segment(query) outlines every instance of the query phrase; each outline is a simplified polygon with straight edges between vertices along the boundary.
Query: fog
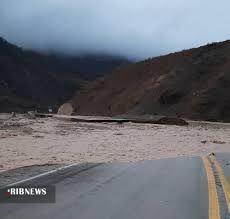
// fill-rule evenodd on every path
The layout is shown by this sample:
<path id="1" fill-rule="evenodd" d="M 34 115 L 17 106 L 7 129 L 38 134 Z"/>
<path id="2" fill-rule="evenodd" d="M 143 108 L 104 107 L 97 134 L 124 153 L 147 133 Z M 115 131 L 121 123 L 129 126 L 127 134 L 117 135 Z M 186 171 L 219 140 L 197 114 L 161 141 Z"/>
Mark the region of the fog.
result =
<path id="1" fill-rule="evenodd" d="M 215 0 L 163 0 L 159 1 L 153 0 L 0 0 L 0 35 L 9 41 L 25 48 L 30 48 L 45 51 L 56 51 L 74 54 L 95 53 L 106 53 L 125 56 L 130 58 L 141 59 L 164 54 L 205 44 L 216 41 L 220 41 L 228 39 L 230 35 L 230 14 L 229 12 L 230 4 L 229 0 L 223 0 L 219 1 Z"/>

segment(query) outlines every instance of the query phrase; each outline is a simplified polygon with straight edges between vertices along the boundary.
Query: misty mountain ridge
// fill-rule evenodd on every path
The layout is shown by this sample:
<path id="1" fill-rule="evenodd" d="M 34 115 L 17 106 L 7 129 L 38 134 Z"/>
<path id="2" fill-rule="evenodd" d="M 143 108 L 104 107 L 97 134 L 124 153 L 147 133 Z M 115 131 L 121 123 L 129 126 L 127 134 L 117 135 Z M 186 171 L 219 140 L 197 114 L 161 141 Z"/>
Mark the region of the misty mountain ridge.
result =
<path id="1" fill-rule="evenodd" d="M 125 64 L 130 63 L 126 58 L 103 54 L 90 54 L 78 56 L 62 54 L 44 54 L 33 51 L 20 48 L 8 42 L 4 39 L 0 37 L 0 105 L 1 103 L 0 112 L 18 111 L 21 112 L 29 110 L 34 110 L 47 111 L 48 107 L 58 108 L 58 106 L 70 98 L 77 90 L 81 89 L 90 81 L 102 76 L 118 66 Z"/>

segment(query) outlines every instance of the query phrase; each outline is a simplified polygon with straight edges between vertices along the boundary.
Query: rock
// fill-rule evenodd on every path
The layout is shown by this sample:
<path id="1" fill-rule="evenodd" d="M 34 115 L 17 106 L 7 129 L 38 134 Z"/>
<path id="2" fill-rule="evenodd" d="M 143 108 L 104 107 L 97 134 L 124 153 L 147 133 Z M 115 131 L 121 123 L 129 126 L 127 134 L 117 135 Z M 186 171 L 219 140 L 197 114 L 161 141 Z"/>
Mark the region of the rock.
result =
<path id="1" fill-rule="evenodd" d="M 203 141 L 201 141 L 201 143 L 206 144 L 208 142 L 205 140 Z"/>
<path id="2" fill-rule="evenodd" d="M 215 140 L 210 142 L 213 142 L 211 143 L 218 144 L 226 144 L 226 142 L 222 141 Z"/>
<path id="3" fill-rule="evenodd" d="M 74 110 L 74 109 L 71 103 L 66 103 L 62 105 L 61 105 L 58 110 L 58 114 L 61 115 L 72 115 L 72 114 Z"/>
<path id="4" fill-rule="evenodd" d="M 163 117 L 156 121 L 156 124 L 162 124 L 173 125 L 186 126 L 188 125 L 188 121 L 187 123 L 184 119 L 179 118 L 167 117 Z"/>
<path id="5" fill-rule="evenodd" d="M 28 111 L 27 114 L 27 118 L 32 119 L 36 119 L 35 112 L 33 111 Z"/>

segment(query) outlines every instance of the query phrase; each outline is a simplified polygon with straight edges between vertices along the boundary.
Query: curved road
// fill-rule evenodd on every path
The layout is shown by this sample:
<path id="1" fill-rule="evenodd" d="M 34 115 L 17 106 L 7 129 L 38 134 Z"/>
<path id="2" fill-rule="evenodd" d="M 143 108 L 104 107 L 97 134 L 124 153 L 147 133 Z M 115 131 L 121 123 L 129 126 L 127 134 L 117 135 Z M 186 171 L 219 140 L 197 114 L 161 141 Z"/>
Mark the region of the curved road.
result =
<path id="1" fill-rule="evenodd" d="M 146 161 L 131 163 L 103 164 L 93 166 L 80 170 L 76 167 L 71 167 L 57 173 L 39 178 L 25 183 L 27 185 L 41 185 L 54 184 L 56 187 L 56 204 L 0 204 L 0 214 L 1 219 L 44 219 L 48 218 L 63 219 L 138 219 L 142 218 L 147 219 L 153 218 L 160 219 L 206 219 L 210 218 L 209 199 L 210 189 L 204 164 L 201 158 L 181 158 Z M 221 213 L 223 218 L 229 218 L 225 216 Z"/>

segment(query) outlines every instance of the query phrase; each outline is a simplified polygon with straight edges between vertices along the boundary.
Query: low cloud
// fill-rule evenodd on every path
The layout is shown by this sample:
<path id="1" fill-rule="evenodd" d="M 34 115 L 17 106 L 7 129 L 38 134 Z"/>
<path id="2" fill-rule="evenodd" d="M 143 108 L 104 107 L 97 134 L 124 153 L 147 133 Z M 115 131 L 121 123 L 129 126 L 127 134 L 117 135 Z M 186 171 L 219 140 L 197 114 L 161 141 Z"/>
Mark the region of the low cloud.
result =
<path id="1" fill-rule="evenodd" d="M 126 56 L 130 58 L 142 59 L 197 46 L 215 41 L 220 41 L 228 39 L 230 35 L 230 16 L 229 12 L 230 4 L 229 0 L 216 1 L 212 0 L 160 0 L 162 1 L 151 0 L 63 0 L 1 0 L 0 5 L 0 35 L 11 42 L 23 47 L 47 51 L 52 50 L 69 53 L 96 53 L 100 52 Z"/>

